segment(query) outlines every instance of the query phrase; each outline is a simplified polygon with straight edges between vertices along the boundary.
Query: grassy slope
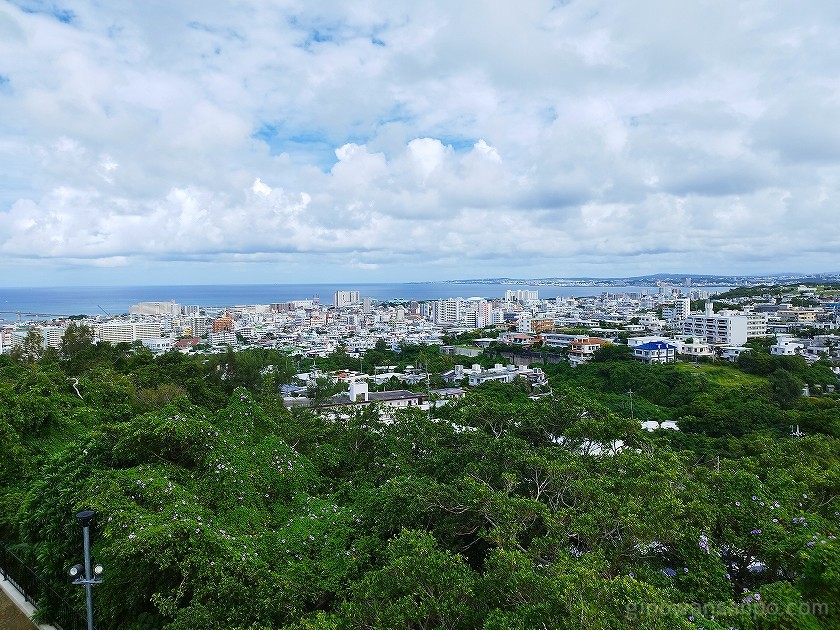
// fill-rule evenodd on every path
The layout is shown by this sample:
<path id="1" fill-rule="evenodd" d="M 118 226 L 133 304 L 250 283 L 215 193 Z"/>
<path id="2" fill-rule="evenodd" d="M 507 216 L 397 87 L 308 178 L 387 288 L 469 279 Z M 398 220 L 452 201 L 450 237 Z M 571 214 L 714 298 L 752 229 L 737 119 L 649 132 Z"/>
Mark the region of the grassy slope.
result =
<path id="1" fill-rule="evenodd" d="M 711 382 L 726 388 L 736 388 L 746 386 L 759 386 L 766 383 L 766 379 L 759 376 L 748 374 L 739 370 L 733 366 L 701 363 L 697 364 L 693 363 L 677 363 L 673 366 L 679 370 L 703 375 Z"/>

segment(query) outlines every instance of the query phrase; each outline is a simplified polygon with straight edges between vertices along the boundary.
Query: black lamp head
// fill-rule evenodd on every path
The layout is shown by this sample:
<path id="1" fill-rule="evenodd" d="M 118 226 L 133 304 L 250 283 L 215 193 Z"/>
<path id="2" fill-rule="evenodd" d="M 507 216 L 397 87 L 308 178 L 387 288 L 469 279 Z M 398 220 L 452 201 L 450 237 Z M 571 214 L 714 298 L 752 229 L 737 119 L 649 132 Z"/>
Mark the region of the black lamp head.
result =
<path id="1" fill-rule="evenodd" d="M 90 522 L 93 518 L 95 516 L 95 512 L 92 510 L 85 510 L 76 514 L 76 517 L 82 527 L 88 526 Z"/>

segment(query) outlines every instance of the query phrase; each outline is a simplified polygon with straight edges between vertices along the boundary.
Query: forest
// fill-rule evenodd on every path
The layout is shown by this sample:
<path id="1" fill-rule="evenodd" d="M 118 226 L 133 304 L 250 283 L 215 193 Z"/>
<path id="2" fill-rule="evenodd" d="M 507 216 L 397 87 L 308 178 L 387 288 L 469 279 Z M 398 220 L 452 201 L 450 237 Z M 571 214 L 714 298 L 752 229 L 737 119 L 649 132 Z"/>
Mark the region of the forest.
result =
<path id="1" fill-rule="evenodd" d="M 81 558 L 81 532 L 73 514 L 88 508 L 96 511 L 91 533 L 94 559 L 105 566 L 105 581 L 93 589 L 97 628 L 154 629 L 529 628 L 803 628 L 840 628 L 840 401 L 836 393 L 802 396 L 802 386 L 837 383 L 826 360 L 813 364 L 770 356 L 760 342 L 734 365 L 723 362 L 642 366 L 615 349 L 602 352 L 588 365 L 545 364 L 551 387 L 533 393 L 526 383 L 491 383 L 469 390 L 464 398 L 431 408 L 394 410 L 371 405 L 286 409 L 279 390 L 302 365 L 277 350 L 253 350 L 215 355 L 153 354 L 139 346 L 94 344 L 88 328 L 72 325 L 59 351 L 0 357 L 0 540 L 53 588 L 37 594 L 40 619 L 49 620 L 60 596 L 84 612 L 83 589 L 70 584 L 66 569 Z M 461 358 L 441 355 L 436 347 L 369 350 L 361 363 L 339 354 L 318 361 L 322 369 L 420 364 L 437 373 Z M 644 420 L 674 420 L 680 430 L 642 431 Z"/>

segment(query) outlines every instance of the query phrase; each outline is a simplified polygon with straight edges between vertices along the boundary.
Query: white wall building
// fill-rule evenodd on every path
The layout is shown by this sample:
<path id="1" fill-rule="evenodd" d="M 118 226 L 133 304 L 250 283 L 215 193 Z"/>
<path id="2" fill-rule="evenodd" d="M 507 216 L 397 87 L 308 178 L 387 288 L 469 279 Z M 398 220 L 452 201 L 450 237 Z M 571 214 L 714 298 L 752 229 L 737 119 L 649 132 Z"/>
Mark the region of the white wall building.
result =
<path id="1" fill-rule="evenodd" d="M 173 346 L 173 339 L 168 337 L 160 337 L 162 338 L 142 339 L 141 341 L 143 345 L 156 354 L 161 354 L 172 350 Z"/>
<path id="2" fill-rule="evenodd" d="M 183 321 L 186 328 L 188 328 L 193 336 L 201 337 L 208 333 L 212 328 L 212 319 L 208 317 L 196 315 L 197 316 L 186 317 Z"/>
<path id="3" fill-rule="evenodd" d="M 442 300 L 435 301 L 435 313 L 434 318 L 436 323 L 450 323 L 454 324 L 462 321 L 462 310 L 464 310 L 464 300 L 457 298 L 450 298 Z"/>
<path id="4" fill-rule="evenodd" d="M 681 297 L 674 300 L 674 320 L 681 321 L 685 319 L 690 313 L 690 298 L 686 297 Z"/>
<path id="5" fill-rule="evenodd" d="M 142 322 L 112 321 L 106 323 L 97 325 L 95 328 L 96 338 L 100 341 L 114 343 L 131 343 L 139 340 L 160 338 L 162 333 L 162 327 L 160 322 Z"/>
<path id="6" fill-rule="evenodd" d="M 744 344 L 748 338 L 748 318 L 746 314 L 735 314 L 731 311 L 723 311 L 714 315 L 711 300 L 706 305 L 706 313 L 702 315 L 690 315 L 685 318 L 682 328 L 682 334 L 686 337 L 690 337 L 694 339 L 704 341 L 712 345 L 720 345 L 739 346 Z"/>
<path id="7" fill-rule="evenodd" d="M 752 312 L 745 313 L 747 320 L 747 339 L 767 336 L 768 318 L 767 313 Z"/>
<path id="8" fill-rule="evenodd" d="M 167 315 L 172 316 L 181 314 L 181 307 L 173 299 L 168 302 L 141 302 L 135 305 L 131 305 L 128 312 L 132 315 L 155 316 Z"/>
<path id="9" fill-rule="evenodd" d="M 339 290 L 334 293 L 333 305 L 338 308 L 347 306 L 361 302 L 360 293 L 359 291 L 345 291 Z"/>
<path id="10" fill-rule="evenodd" d="M 13 333 L 14 329 L 10 326 L 2 326 L 0 329 L 0 354 L 5 354 L 9 353 L 12 347 Z"/>
<path id="11" fill-rule="evenodd" d="M 235 346 L 237 345 L 237 338 L 235 332 L 224 330 L 214 333 L 212 332 L 208 334 L 208 341 L 215 346 L 222 346 L 226 345 Z"/>
<path id="12" fill-rule="evenodd" d="M 41 328 L 44 339 L 45 347 L 51 347 L 56 349 L 60 348 L 63 337 L 66 331 L 66 327 L 62 326 L 45 326 Z"/>
<path id="13" fill-rule="evenodd" d="M 507 302 L 513 302 L 517 301 L 522 303 L 535 302 L 539 300 L 538 295 L 538 291 L 526 290 L 506 290 L 504 300 Z"/>
<path id="14" fill-rule="evenodd" d="M 517 321 L 517 332 L 527 334 L 531 332 L 531 323 L 532 319 L 531 315 L 526 313 L 521 313 Z"/>
<path id="15" fill-rule="evenodd" d="M 802 354 L 806 344 L 801 340 L 789 335 L 778 335 L 776 344 L 772 345 L 770 348 L 771 355 L 782 356 L 792 356 Z"/>

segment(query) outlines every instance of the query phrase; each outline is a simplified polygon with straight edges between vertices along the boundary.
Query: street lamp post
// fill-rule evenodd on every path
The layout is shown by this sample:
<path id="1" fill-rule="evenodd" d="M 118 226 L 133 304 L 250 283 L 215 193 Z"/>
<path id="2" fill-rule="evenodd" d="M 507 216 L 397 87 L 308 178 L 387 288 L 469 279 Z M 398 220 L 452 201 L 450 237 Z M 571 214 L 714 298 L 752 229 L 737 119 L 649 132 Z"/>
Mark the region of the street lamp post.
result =
<path id="1" fill-rule="evenodd" d="M 89 630 L 94 630 L 92 598 L 92 586 L 103 581 L 102 576 L 104 569 L 102 565 L 98 563 L 92 567 L 91 565 L 89 528 L 91 520 L 96 516 L 94 510 L 86 510 L 75 514 L 82 528 L 83 532 L 84 564 L 77 564 L 68 569 L 74 585 L 84 585 L 86 592 L 87 624 Z"/>

